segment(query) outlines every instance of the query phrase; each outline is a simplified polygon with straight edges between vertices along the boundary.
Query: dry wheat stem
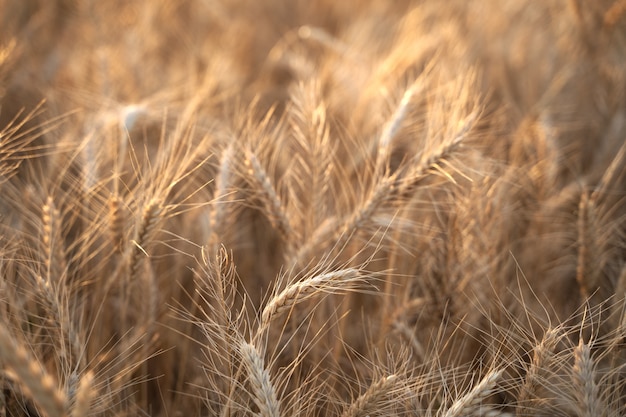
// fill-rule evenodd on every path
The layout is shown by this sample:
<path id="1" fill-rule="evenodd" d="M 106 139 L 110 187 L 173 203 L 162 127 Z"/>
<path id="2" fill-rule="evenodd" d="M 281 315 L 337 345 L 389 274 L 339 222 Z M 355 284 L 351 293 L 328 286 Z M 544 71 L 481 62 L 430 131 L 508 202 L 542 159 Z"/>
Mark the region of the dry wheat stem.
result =
<path id="1" fill-rule="evenodd" d="M 8 370 L 8 376 L 20 383 L 25 392 L 34 403 L 49 417 L 66 417 L 66 398 L 63 392 L 58 389 L 58 384 L 50 374 L 35 360 L 31 358 L 25 347 L 20 345 L 14 340 L 12 335 L 2 326 L 0 326 L 0 358 Z"/>
<path id="2" fill-rule="evenodd" d="M 263 358 L 261 354 L 254 345 L 241 341 L 240 350 L 241 357 L 248 374 L 248 380 L 252 388 L 253 400 L 259 410 L 259 416 L 264 417 L 280 417 L 280 404 L 273 384 L 272 383 L 269 372 L 265 367 Z"/>

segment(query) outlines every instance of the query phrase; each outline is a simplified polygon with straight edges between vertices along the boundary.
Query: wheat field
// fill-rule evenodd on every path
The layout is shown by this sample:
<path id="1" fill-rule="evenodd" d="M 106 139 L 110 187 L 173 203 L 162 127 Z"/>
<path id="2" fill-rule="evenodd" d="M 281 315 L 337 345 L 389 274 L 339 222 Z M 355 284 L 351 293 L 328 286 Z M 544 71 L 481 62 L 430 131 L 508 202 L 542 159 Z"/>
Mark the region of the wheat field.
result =
<path id="1" fill-rule="evenodd" d="M 626 401 L 626 0 L 356 0 L 352 1 L 244 0 L 0 0 L 0 417 L 182 416 L 554 416 L 607 417 L 624 415 Z"/>

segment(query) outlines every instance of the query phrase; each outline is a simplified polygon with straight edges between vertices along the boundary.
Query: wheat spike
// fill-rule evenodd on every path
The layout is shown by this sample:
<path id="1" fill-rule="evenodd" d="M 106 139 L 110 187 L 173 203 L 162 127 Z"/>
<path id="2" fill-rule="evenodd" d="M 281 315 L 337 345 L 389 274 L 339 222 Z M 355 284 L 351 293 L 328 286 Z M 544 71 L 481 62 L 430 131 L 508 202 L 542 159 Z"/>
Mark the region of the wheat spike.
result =
<path id="1" fill-rule="evenodd" d="M 268 370 L 265 368 L 262 356 L 255 346 L 244 341 L 241 343 L 240 350 L 243 363 L 248 373 L 248 380 L 252 388 L 253 400 L 259 410 L 259 416 L 264 417 L 280 417 L 280 406 L 275 389 L 272 383 Z"/>
<path id="2" fill-rule="evenodd" d="M 292 227 L 288 216 L 285 210 L 284 205 L 274 187 L 269 176 L 254 153 L 248 151 L 246 162 L 248 169 L 248 179 L 252 182 L 254 189 L 258 192 L 265 207 L 265 212 L 273 225 L 285 240 L 292 238 L 294 231 Z"/>
<path id="3" fill-rule="evenodd" d="M 125 227 L 126 221 L 125 208 L 123 204 L 123 201 L 119 195 L 113 193 L 109 200 L 109 215 L 110 219 L 109 222 L 111 238 L 115 252 L 120 254 L 124 252 L 125 248 Z"/>
<path id="4" fill-rule="evenodd" d="M 319 274 L 290 285 L 270 300 L 263 309 L 261 316 L 261 330 L 266 329 L 270 324 L 273 318 L 289 310 L 299 303 L 310 298 L 318 293 L 335 293 L 348 290 L 354 288 L 362 279 L 360 271 L 354 268 L 348 268 Z"/>
<path id="5" fill-rule="evenodd" d="M 89 371 L 81 376 L 75 398 L 75 402 L 71 412 L 71 417 L 87 417 L 89 414 L 91 403 L 95 397 L 94 380 L 94 376 L 93 372 Z"/>
<path id="6" fill-rule="evenodd" d="M 58 389 L 58 384 L 51 375 L 47 373 L 43 367 L 38 362 L 31 358 L 25 347 L 17 343 L 9 332 L 2 326 L 0 326 L 0 358 L 8 369 L 8 376 L 15 380 L 21 385 L 25 392 L 36 405 L 45 413 L 47 417 L 66 417 L 66 398 L 63 392 Z"/>
<path id="7" fill-rule="evenodd" d="M 578 231 L 578 258 L 576 272 L 576 279 L 578 283 L 582 301 L 588 300 L 596 288 L 600 272 L 598 244 L 594 238 L 595 234 L 598 233 L 598 226 L 595 217 L 595 210 L 593 201 L 590 198 L 588 190 L 582 192 L 578 208 L 578 221 L 577 225 Z"/>
<path id="8" fill-rule="evenodd" d="M 595 380 L 595 368 L 589 344 L 584 343 L 581 337 L 577 346 L 574 351 L 574 364 L 572 371 L 573 385 L 575 389 L 574 395 L 577 400 L 578 409 L 577 409 L 579 417 L 595 417 L 604 415 L 603 411 L 608 408 L 602 404 L 600 398 L 597 384 Z"/>
<path id="9" fill-rule="evenodd" d="M 518 406 L 516 415 L 523 415 L 524 408 L 531 408 L 530 405 L 537 395 L 539 389 L 543 383 L 542 375 L 551 365 L 554 352 L 560 337 L 560 331 L 556 328 L 549 328 L 545 333 L 542 340 L 533 350 L 533 357 L 525 376 L 523 385 L 521 386 L 518 398 Z"/>
<path id="10" fill-rule="evenodd" d="M 152 242 L 153 235 L 156 230 L 158 223 L 162 220 L 163 208 L 160 200 L 153 198 L 146 205 L 143 210 L 142 216 L 135 233 L 129 261 L 129 276 L 130 282 L 134 282 L 136 279 L 140 270 L 142 261 L 142 255 L 147 255 L 147 248 Z"/>
<path id="11" fill-rule="evenodd" d="M 42 241 L 44 249 L 44 264 L 46 268 L 46 275 L 51 282 L 57 283 L 61 280 L 65 273 L 67 263 L 65 254 L 64 243 L 62 237 L 62 230 L 61 215 L 54 203 L 52 196 L 48 196 L 42 210 Z"/>
<path id="12" fill-rule="evenodd" d="M 443 413 L 442 417 L 458 417 L 468 415 L 470 415 L 481 407 L 484 400 L 493 393 L 493 388 L 502 375 L 503 369 L 498 370 L 492 370 L 483 377 L 480 382 L 473 387 L 470 391 L 458 399 L 457 398 L 449 408 Z"/>
<path id="13" fill-rule="evenodd" d="M 368 415 L 368 411 L 375 411 L 378 405 L 380 409 L 381 402 L 385 396 L 390 395 L 393 390 L 394 386 L 398 383 L 399 379 L 397 375 L 393 374 L 385 377 L 381 378 L 369 386 L 365 393 L 360 396 L 342 413 L 342 417 L 356 417 Z"/>

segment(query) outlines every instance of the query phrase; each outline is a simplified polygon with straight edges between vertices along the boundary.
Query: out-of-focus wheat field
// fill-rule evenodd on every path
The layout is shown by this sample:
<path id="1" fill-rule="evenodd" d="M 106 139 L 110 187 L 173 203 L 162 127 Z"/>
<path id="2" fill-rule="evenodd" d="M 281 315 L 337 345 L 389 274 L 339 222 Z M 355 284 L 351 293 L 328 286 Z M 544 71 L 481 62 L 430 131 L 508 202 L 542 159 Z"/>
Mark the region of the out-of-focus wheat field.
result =
<path id="1" fill-rule="evenodd" d="M 626 397 L 626 0 L 401 0 L 397 1 L 263 0 L 0 0 L 0 417 L 193 416 L 553 416 L 608 417 L 624 415 Z"/>

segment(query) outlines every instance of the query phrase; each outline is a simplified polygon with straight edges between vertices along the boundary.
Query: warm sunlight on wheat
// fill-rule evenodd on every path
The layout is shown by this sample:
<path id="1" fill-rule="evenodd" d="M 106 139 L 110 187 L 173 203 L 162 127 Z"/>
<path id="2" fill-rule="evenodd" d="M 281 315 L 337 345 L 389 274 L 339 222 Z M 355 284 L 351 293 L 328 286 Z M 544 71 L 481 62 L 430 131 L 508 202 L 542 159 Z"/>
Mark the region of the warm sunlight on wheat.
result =
<path id="1" fill-rule="evenodd" d="M 183 0 L 0 0 L 0 417 L 197 416 L 544 416 L 617 417 L 626 410 L 626 2 L 618 0 L 401 0 L 397 1 Z"/>

